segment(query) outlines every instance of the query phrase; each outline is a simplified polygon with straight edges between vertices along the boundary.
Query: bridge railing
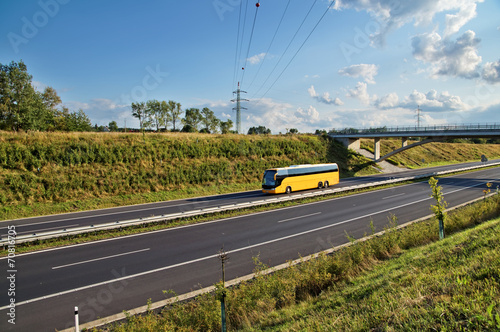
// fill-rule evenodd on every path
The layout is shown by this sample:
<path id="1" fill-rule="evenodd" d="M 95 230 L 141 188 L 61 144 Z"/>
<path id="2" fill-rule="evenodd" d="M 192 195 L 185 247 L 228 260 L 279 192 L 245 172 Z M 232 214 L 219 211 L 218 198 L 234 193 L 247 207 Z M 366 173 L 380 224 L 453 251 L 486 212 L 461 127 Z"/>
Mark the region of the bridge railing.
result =
<path id="1" fill-rule="evenodd" d="M 500 123 L 495 123 L 491 124 L 459 124 L 449 125 L 419 126 L 402 126 L 390 127 L 368 128 L 359 129 L 353 128 L 347 128 L 338 130 L 334 129 L 328 133 L 332 134 L 346 135 L 359 134 L 369 134 L 400 133 L 409 132 L 413 133 L 418 132 L 418 133 L 427 132 L 436 132 L 459 131 L 481 131 L 500 130 Z"/>

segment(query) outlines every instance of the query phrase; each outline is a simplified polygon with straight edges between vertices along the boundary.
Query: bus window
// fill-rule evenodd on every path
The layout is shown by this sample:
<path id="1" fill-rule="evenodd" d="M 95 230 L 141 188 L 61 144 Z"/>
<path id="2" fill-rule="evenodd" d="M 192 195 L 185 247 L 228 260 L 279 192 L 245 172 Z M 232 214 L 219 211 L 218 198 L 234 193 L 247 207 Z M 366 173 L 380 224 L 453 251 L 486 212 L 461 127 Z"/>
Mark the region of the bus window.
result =
<path id="1" fill-rule="evenodd" d="M 274 170 L 266 170 L 264 174 L 263 179 L 262 185 L 266 187 L 273 188 L 275 185 L 275 176 L 277 172 Z"/>

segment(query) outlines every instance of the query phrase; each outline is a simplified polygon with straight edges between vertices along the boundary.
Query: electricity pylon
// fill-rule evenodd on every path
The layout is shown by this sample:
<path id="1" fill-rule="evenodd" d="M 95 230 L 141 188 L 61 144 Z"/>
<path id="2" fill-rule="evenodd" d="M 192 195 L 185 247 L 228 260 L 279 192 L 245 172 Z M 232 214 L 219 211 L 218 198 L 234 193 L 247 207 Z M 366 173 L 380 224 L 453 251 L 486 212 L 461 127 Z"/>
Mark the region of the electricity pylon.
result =
<path id="1" fill-rule="evenodd" d="M 246 99 L 241 99 L 241 95 L 240 97 L 241 92 L 246 93 L 248 93 L 247 92 L 240 89 L 240 84 L 238 81 L 238 87 L 236 91 L 233 91 L 233 94 L 236 94 L 236 99 L 231 100 L 232 102 L 236 102 L 236 107 L 233 108 L 233 110 L 236 110 L 236 129 L 238 134 L 241 134 L 241 110 L 247 110 L 247 108 L 241 106 L 241 101 L 249 101 Z"/>

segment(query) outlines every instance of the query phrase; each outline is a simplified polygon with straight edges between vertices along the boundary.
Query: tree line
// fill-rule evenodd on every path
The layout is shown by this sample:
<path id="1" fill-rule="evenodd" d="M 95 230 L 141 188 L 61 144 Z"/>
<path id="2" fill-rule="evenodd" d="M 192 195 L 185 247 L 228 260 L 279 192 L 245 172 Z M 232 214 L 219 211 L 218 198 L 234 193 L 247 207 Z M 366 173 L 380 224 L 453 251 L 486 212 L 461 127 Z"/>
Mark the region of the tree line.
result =
<path id="1" fill-rule="evenodd" d="M 23 61 L 17 63 L 13 61 L 10 64 L 6 65 L 0 63 L 0 130 L 8 130 L 17 131 L 22 130 L 55 131 L 90 131 L 94 129 L 89 118 L 81 109 L 77 111 L 71 111 L 66 107 L 58 107 L 61 103 L 61 99 L 57 94 L 56 90 L 51 87 L 45 87 L 44 91 L 40 92 L 36 90 L 32 83 L 32 76 L 28 73 L 27 68 Z"/>
<path id="2" fill-rule="evenodd" d="M 229 119 L 227 121 L 223 121 L 217 118 L 212 110 L 207 107 L 203 108 L 201 111 L 197 108 L 190 108 L 183 111 L 180 103 L 171 100 L 167 101 L 149 100 L 146 102 L 133 102 L 131 105 L 132 111 L 132 115 L 139 120 L 140 128 L 141 131 L 148 130 L 182 132 L 219 133 L 226 134 L 232 132 L 233 121 Z"/>
<path id="3" fill-rule="evenodd" d="M 83 110 L 73 111 L 62 105 L 62 102 L 55 89 L 49 86 L 44 88 L 43 92 L 37 91 L 32 82 L 33 77 L 29 73 L 23 60 L 4 65 L 0 62 L 0 130 L 15 131 L 23 130 L 44 131 L 123 131 L 124 129 L 118 127 L 116 121 L 111 121 L 107 127 L 92 125 L 91 120 Z M 138 119 L 141 131 L 149 130 L 182 132 L 219 133 L 237 133 L 232 129 L 233 121 L 229 119 L 225 121 L 218 119 L 212 110 L 207 107 L 201 109 L 195 108 L 182 109 L 180 103 L 171 100 L 167 101 L 149 100 L 145 102 L 135 102 L 131 104 L 132 116 Z M 249 128 L 248 134 L 270 134 L 271 130 L 263 126 Z"/>

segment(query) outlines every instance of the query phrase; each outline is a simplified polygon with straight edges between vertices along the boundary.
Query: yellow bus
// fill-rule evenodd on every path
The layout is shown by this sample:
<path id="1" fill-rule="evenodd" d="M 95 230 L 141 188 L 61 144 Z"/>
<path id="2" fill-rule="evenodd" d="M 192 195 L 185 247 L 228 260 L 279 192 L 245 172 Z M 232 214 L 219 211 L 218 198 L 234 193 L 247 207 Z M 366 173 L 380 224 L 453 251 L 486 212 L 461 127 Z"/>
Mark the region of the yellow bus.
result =
<path id="1" fill-rule="evenodd" d="M 274 194 L 281 193 L 291 193 L 292 191 L 296 191 L 317 188 L 326 188 L 330 186 L 339 183 L 339 169 L 337 163 L 328 163 L 330 164 L 301 165 L 289 166 L 291 167 L 275 168 L 269 169 L 264 172 L 262 182 L 262 191 L 265 193 L 270 193 Z"/>

